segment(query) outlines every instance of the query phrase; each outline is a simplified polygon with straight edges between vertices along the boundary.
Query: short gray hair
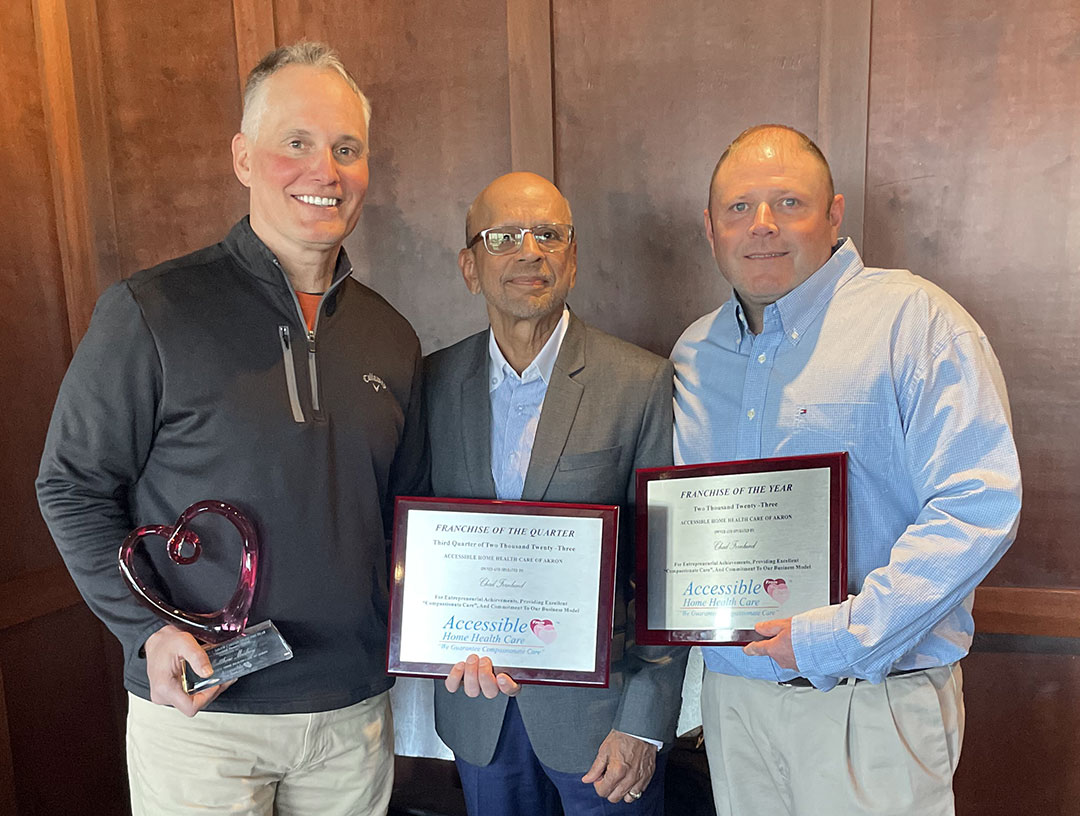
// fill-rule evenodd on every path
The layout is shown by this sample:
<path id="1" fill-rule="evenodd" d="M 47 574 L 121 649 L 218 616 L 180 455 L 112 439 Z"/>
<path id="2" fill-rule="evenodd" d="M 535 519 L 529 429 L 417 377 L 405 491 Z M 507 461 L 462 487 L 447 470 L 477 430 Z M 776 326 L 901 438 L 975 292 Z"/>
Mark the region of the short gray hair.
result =
<path id="1" fill-rule="evenodd" d="M 289 65 L 299 65 L 326 70 L 332 70 L 339 74 L 361 101 L 365 117 L 365 126 L 369 128 L 371 119 L 371 106 L 355 80 L 345 67 L 338 53 L 327 44 L 319 42 L 300 42 L 275 49 L 265 56 L 251 71 L 246 80 L 243 98 L 243 112 L 240 131 L 249 138 L 256 138 L 262 114 L 265 110 L 265 81 L 276 72 Z"/>

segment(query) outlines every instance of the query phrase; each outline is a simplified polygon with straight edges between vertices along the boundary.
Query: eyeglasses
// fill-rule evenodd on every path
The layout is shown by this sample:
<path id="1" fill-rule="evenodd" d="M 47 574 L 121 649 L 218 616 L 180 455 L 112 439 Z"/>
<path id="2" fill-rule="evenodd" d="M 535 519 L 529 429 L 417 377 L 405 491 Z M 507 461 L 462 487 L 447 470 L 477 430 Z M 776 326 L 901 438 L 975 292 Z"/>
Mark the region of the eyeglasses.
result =
<path id="1" fill-rule="evenodd" d="M 565 224 L 543 224 L 527 228 L 512 226 L 498 226 L 479 231 L 467 244 L 467 248 L 472 248 L 482 237 L 486 251 L 490 254 L 497 256 L 515 253 L 521 248 L 526 233 L 530 233 L 541 250 L 550 253 L 558 252 L 567 248 L 573 240 L 574 226 Z"/>

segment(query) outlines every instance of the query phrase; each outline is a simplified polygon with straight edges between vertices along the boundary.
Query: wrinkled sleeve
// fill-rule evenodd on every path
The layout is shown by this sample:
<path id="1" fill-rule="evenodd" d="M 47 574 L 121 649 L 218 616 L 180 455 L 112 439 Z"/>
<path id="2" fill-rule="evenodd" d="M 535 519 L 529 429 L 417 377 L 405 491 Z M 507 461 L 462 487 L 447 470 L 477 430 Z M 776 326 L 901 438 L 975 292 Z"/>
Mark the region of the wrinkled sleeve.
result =
<path id="1" fill-rule="evenodd" d="M 946 340 L 940 349 L 930 349 L 927 359 L 899 389 L 898 398 L 903 427 L 906 464 L 921 510 L 893 546 L 888 564 L 870 572 L 858 594 L 837 605 L 815 609 L 793 617 L 792 638 L 801 673 L 810 677 L 854 676 L 880 682 L 899 658 L 916 649 L 934 626 L 967 601 L 977 585 L 1002 556 L 1015 537 L 1021 502 L 1021 480 L 1004 380 L 997 361 L 984 335 L 968 330 Z"/>
<path id="2" fill-rule="evenodd" d="M 134 526 L 127 499 L 147 460 L 155 433 L 163 379 L 155 342 L 127 283 L 121 282 L 108 289 L 98 301 L 88 331 L 77 349 L 60 388 L 47 436 L 36 485 L 41 512 L 67 567 L 87 604 L 123 644 L 127 662 L 131 660 L 150 634 L 162 626 L 160 620 L 136 602 L 123 581 L 118 568 L 119 546 Z"/>
<path id="3" fill-rule="evenodd" d="M 634 643 L 628 650 L 627 658 L 629 664 L 624 683 L 622 697 L 613 728 L 625 733 L 664 742 L 672 742 L 681 702 L 681 694 L 688 648 L 669 646 L 645 646 Z M 635 459 L 635 469 L 668 466 L 672 465 L 673 369 L 671 361 L 664 361 L 651 382 L 648 402 L 638 436 Z M 633 542 L 636 496 L 636 474 L 632 471 L 627 489 L 627 512 L 631 533 L 627 540 Z M 635 624 L 634 603 L 630 601 L 627 618 L 627 636 L 632 638 Z"/>

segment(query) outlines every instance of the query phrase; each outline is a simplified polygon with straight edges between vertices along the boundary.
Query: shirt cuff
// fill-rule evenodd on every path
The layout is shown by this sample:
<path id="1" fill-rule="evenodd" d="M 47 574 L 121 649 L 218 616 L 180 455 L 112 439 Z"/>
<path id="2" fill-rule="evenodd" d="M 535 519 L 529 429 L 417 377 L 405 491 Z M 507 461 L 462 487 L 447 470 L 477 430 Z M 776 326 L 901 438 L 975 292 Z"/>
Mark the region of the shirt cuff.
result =
<path id="1" fill-rule="evenodd" d="M 850 675 L 849 660 L 842 652 L 836 641 L 836 632 L 850 612 L 850 599 L 838 605 L 819 607 L 794 616 L 791 623 L 791 636 L 793 649 L 800 674 L 811 679 L 826 677 L 841 677 Z"/>
<path id="2" fill-rule="evenodd" d="M 620 732 L 636 739 L 647 743 L 655 747 L 658 751 L 662 749 L 663 743 L 659 741 L 624 732 Z"/>

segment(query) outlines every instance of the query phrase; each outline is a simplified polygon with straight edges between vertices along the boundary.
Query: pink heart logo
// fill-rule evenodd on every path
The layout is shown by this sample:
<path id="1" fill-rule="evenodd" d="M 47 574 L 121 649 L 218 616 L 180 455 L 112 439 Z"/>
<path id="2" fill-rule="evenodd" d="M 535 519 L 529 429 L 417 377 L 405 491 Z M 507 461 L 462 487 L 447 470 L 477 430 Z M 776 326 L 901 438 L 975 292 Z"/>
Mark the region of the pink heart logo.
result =
<path id="1" fill-rule="evenodd" d="M 530 623 L 530 628 L 536 637 L 544 643 L 549 645 L 555 641 L 557 637 L 557 633 L 551 620 L 545 619 L 533 619 Z"/>
<path id="2" fill-rule="evenodd" d="M 781 578 L 775 579 L 764 579 L 763 586 L 766 593 L 775 600 L 778 604 L 782 605 L 790 598 L 790 589 L 787 585 L 785 580 Z"/>
<path id="3" fill-rule="evenodd" d="M 138 528 L 126 537 L 119 550 L 119 567 L 125 582 L 138 600 L 167 622 L 207 643 L 221 643 L 239 635 L 245 628 L 254 592 L 258 558 L 258 542 L 253 524 L 235 507 L 220 501 L 204 500 L 191 505 L 182 513 L 173 526 L 149 525 Z M 242 538 L 243 550 L 239 580 L 236 589 L 226 606 L 214 613 L 189 613 L 167 604 L 148 588 L 136 574 L 132 563 L 135 550 L 143 537 L 154 536 L 165 538 L 168 555 L 177 565 L 193 564 L 201 555 L 202 545 L 198 536 L 186 526 L 203 511 L 222 516 L 235 526 Z M 185 554 L 185 548 L 190 548 L 190 554 Z"/>

